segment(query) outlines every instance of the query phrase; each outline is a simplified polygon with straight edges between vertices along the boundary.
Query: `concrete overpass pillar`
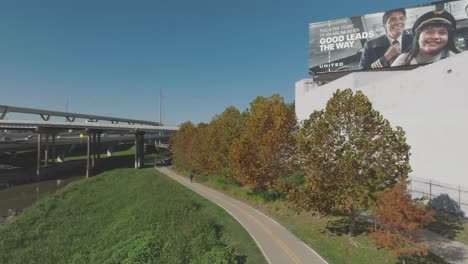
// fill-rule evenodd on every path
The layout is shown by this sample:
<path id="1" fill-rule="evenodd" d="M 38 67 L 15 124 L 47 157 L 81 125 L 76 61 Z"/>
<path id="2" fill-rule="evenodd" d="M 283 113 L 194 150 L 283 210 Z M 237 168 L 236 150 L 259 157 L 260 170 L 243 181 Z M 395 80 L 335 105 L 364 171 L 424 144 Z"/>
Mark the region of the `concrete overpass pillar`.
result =
<path id="1" fill-rule="evenodd" d="M 135 134 L 135 168 L 142 168 L 144 165 L 144 132 L 140 131 L 137 131 Z"/>
<path id="2" fill-rule="evenodd" d="M 37 168 L 36 173 L 39 178 L 42 173 L 42 155 L 44 152 L 44 166 L 47 174 L 47 168 L 49 164 L 49 161 L 51 157 L 50 152 L 50 143 L 49 138 L 51 138 L 52 144 L 52 159 L 56 158 L 55 157 L 55 137 L 59 130 L 60 129 L 44 127 L 40 127 L 35 130 L 37 134 L 38 143 L 37 146 Z"/>
<path id="3" fill-rule="evenodd" d="M 102 132 L 99 132 L 97 136 L 98 136 L 97 139 L 97 158 L 99 162 L 101 158 L 101 136 Z"/>
<path id="4" fill-rule="evenodd" d="M 44 157 L 45 161 L 45 167 L 48 167 L 49 151 L 49 135 L 51 134 L 47 133 L 44 135 L 46 136 L 45 143 L 44 151 L 45 151 Z"/>
<path id="5" fill-rule="evenodd" d="M 91 151 L 92 163 L 91 167 L 94 168 L 96 163 L 96 132 L 93 131 L 92 134 L 92 142 Z"/>
<path id="6" fill-rule="evenodd" d="M 138 131 L 135 135 L 135 167 L 136 169 L 139 168 L 139 165 L 138 161 L 139 163 L 138 155 L 139 151 L 138 150 L 139 146 L 138 137 L 139 139 L 138 135 Z"/>
<path id="7" fill-rule="evenodd" d="M 91 174 L 90 160 L 91 146 L 91 136 L 92 136 L 89 131 L 87 134 L 87 154 L 86 171 L 86 178 L 89 178 Z"/>
<path id="8" fill-rule="evenodd" d="M 144 167 L 144 143 L 145 145 L 144 136 L 144 132 L 141 136 L 140 149 L 141 154 L 140 155 L 140 167 Z"/>
<path id="9" fill-rule="evenodd" d="M 37 151 L 37 169 L 36 173 L 39 178 L 41 174 L 41 151 L 42 139 L 42 135 L 39 131 L 37 137 L 38 140 Z"/>
<path id="10" fill-rule="evenodd" d="M 56 133 L 53 133 L 52 136 L 52 162 L 55 163 L 57 157 L 56 152 Z"/>
<path id="11" fill-rule="evenodd" d="M 100 130 L 87 130 L 87 162 L 86 177 L 92 176 L 94 172 L 95 167 L 99 166 L 98 165 L 98 161 L 100 160 L 100 134 L 103 132 Z"/>

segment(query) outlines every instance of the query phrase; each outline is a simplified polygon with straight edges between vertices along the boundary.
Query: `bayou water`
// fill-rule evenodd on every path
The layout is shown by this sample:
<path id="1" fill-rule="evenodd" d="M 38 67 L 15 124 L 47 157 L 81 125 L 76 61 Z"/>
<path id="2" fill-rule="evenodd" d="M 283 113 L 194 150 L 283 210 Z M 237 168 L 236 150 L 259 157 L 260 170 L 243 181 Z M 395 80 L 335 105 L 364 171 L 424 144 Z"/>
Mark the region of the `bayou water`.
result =
<path id="1" fill-rule="evenodd" d="M 28 184 L 18 185 L 8 188 L 0 190 L 0 216 L 6 216 L 8 212 L 8 209 L 16 209 L 21 211 L 26 208 L 30 206 L 37 201 L 55 193 L 55 192 L 73 182 L 85 178 L 81 176 L 76 176 L 63 179 L 45 180 L 47 181 L 36 182 Z"/>

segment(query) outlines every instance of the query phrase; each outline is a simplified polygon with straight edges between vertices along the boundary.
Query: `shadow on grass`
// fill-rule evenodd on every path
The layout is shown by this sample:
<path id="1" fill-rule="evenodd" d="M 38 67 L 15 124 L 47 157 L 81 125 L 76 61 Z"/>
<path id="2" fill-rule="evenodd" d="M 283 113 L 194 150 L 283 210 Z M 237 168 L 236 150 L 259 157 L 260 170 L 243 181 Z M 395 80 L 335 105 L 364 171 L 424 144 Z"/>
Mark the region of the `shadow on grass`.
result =
<path id="1" fill-rule="evenodd" d="M 222 237 L 222 233 L 224 229 L 225 228 L 221 225 L 216 223 L 211 223 L 211 228 L 213 228 L 215 233 L 215 237 L 218 239 L 220 239 Z"/>
<path id="2" fill-rule="evenodd" d="M 247 199 L 255 201 L 264 204 L 262 203 L 272 202 L 276 200 L 280 197 L 279 193 L 275 191 L 259 190 L 251 190 L 247 192 Z"/>
<path id="3" fill-rule="evenodd" d="M 367 219 L 362 218 L 358 218 L 355 223 L 353 230 L 351 230 L 352 224 L 350 217 L 343 217 L 336 220 L 332 220 L 328 222 L 325 228 L 322 233 L 327 233 L 338 236 L 347 235 L 351 234 L 355 236 L 368 233 L 368 229 L 371 224 L 369 223 Z"/>
<path id="4" fill-rule="evenodd" d="M 450 264 L 442 258 L 432 253 L 430 253 L 426 256 L 421 256 L 423 257 L 415 256 L 399 257 L 399 264 L 405 263 L 406 264 Z"/>
<path id="5" fill-rule="evenodd" d="M 224 226 L 223 226 L 219 224 L 212 223 L 212 228 L 214 229 L 216 238 L 222 240 L 223 230 L 224 232 Z M 237 264 L 246 264 L 247 262 L 247 256 L 245 255 L 236 255 L 235 258 Z M 226 245 L 225 243 L 224 245 Z"/>
<path id="6" fill-rule="evenodd" d="M 236 255 L 235 258 L 237 264 L 243 264 L 247 263 L 247 256 L 245 255 Z"/>
<path id="7" fill-rule="evenodd" d="M 455 239 L 456 235 L 464 230 L 463 226 L 464 218 L 450 213 L 439 210 L 437 210 L 434 216 L 434 221 L 429 224 L 426 228 L 438 234 L 450 239 Z"/>

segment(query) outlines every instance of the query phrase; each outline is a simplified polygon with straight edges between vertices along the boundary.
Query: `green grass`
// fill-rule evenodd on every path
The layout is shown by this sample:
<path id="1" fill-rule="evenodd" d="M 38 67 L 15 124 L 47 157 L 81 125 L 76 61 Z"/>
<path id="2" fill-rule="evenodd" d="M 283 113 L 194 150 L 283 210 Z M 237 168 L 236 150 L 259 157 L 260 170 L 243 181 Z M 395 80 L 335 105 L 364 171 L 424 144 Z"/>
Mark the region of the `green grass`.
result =
<path id="1" fill-rule="evenodd" d="M 133 146 L 129 148 L 130 149 L 114 152 L 112 153 L 112 157 L 125 156 L 130 156 L 135 155 L 135 146 Z M 65 157 L 64 159 L 65 161 L 80 160 L 86 160 L 88 156 L 84 155 L 79 155 L 81 156 L 75 156 Z M 105 158 L 109 158 L 106 153 L 101 153 L 97 155 L 100 155 L 101 159 Z"/>
<path id="2" fill-rule="evenodd" d="M 354 237 L 350 237 L 342 226 L 345 218 L 314 215 L 310 213 L 300 213 L 292 209 L 288 206 L 287 202 L 281 199 L 275 199 L 275 193 L 259 192 L 255 193 L 247 188 L 231 183 L 227 183 L 218 177 L 214 177 L 200 176 L 196 175 L 195 179 L 209 186 L 213 187 L 239 199 L 249 204 L 270 216 L 279 222 L 312 248 L 330 263 L 351 263 L 365 264 L 402 263 L 400 259 L 389 256 L 385 249 L 379 249 L 372 245 L 365 232 Z M 416 263 L 447 263 L 433 254 L 426 257 L 417 257 L 405 259 L 407 264 Z M 187 176 L 190 172 L 177 167 L 172 168 Z"/>
<path id="3" fill-rule="evenodd" d="M 468 225 L 467 220 L 464 220 L 464 222 L 461 226 L 462 230 L 456 234 L 455 239 L 457 241 L 465 244 L 468 245 Z"/>
<path id="4" fill-rule="evenodd" d="M 98 166 L 101 170 L 101 171 L 108 170 L 125 167 L 134 167 L 135 146 L 129 147 L 129 149 L 113 153 L 111 157 L 107 157 L 107 155 L 102 153 L 100 154 L 101 160 L 97 162 Z M 162 151 L 158 152 L 144 155 L 144 163 L 146 167 L 150 167 L 154 166 L 156 160 L 160 160 L 167 157 L 166 149 Z M 87 156 L 71 156 L 65 158 L 65 161 L 75 161 L 86 160 Z"/>
<path id="5" fill-rule="evenodd" d="M 289 230 L 310 246 L 331 263 L 357 263 L 361 264 L 370 263 L 401 263 L 401 259 L 389 256 L 385 249 L 379 249 L 372 245 L 371 241 L 367 236 L 367 232 L 362 233 L 354 237 L 350 237 L 347 233 L 347 228 L 342 228 L 344 218 L 327 216 L 323 217 L 309 213 L 298 213 L 288 208 L 287 204 L 284 201 L 278 200 L 274 202 L 265 204 L 262 208 L 266 213 L 272 216 L 280 222 Z M 425 257 L 417 257 L 405 258 L 407 264 L 425 263 L 428 264 L 447 264 L 444 260 L 432 254 Z"/>
<path id="6" fill-rule="evenodd" d="M 244 186 L 237 184 L 233 183 L 229 183 L 225 181 L 219 177 L 211 177 L 204 175 L 198 175 L 192 174 L 195 176 L 194 180 L 205 184 L 218 189 L 242 199 L 251 201 L 256 203 L 263 204 L 268 202 L 274 200 L 274 193 L 264 191 L 260 192 L 254 192 Z M 179 172 L 183 175 L 188 175 L 193 172 L 179 167 L 172 166 L 173 169 Z"/>
<path id="7" fill-rule="evenodd" d="M 150 168 L 141 170 L 129 169 L 119 169 L 71 184 L 53 196 L 37 203 L 12 220 L 0 225 L 0 263 L 229 263 L 242 263 L 246 259 L 247 263 L 266 263 L 255 243 L 241 225 L 219 207 Z"/>

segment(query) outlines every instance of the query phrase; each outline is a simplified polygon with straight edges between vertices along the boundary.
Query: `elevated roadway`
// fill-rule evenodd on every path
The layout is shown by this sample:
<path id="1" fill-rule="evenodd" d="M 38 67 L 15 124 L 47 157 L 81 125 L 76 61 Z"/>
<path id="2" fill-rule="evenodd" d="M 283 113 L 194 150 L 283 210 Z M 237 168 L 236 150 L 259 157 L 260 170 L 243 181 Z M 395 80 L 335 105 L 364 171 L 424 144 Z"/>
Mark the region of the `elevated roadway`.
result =
<path id="1" fill-rule="evenodd" d="M 130 125 L 136 124 L 139 125 L 148 125 L 159 126 L 163 125 L 157 122 L 140 120 L 103 116 L 87 114 L 67 112 L 54 111 L 41 109 L 36 109 L 4 105 L 0 105 L 0 120 L 6 119 L 8 113 L 13 113 L 18 114 L 35 115 L 39 116 L 42 120 L 46 121 L 50 121 L 50 117 L 64 117 L 67 122 L 73 122 L 77 119 L 83 119 L 92 121 L 96 122 L 101 121 L 108 121 L 114 124 L 123 123 L 127 123 Z"/>
<path id="2" fill-rule="evenodd" d="M 71 144 L 87 144 L 87 165 L 86 176 L 89 176 L 98 159 L 102 144 L 114 142 L 135 142 L 135 169 L 143 166 L 145 142 L 155 144 L 157 142 L 166 141 L 179 127 L 164 126 L 157 122 L 102 116 L 44 110 L 1 105 L 0 106 L 0 147 L 0 152 L 11 152 L 29 150 L 37 150 L 37 176 L 41 175 L 42 161 L 44 159 L 44 166 L 48 166 L 50 156 L 49 149 L 52 148 L 52 159 L 55 159 L 55 150 L 57 146 Z M 35 115 L 43 120 L 6 120 L 8 113 Z M 64 122 L 50 119 L 65 118 Z M 74 122 L 82 118 L 82 122 Z"/>

